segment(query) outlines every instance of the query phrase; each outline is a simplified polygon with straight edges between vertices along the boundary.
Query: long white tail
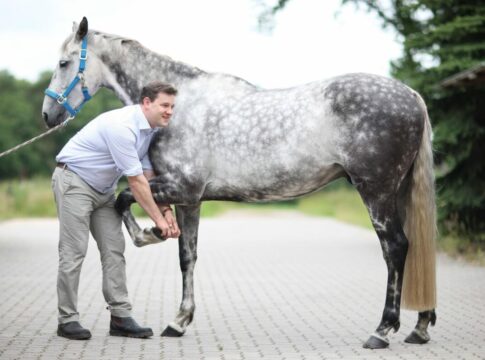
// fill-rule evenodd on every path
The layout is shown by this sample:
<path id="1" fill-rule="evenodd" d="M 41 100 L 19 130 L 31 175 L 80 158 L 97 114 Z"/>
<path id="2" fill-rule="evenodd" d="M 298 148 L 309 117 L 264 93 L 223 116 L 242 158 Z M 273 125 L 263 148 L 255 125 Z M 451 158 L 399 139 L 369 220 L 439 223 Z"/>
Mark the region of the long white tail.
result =
<path id="1" fill-rule="evenodd" d="M 404 226 L 404 230 L 409 242 L 409 246 L 405 265 L 401 303 L 404 308 L 420 311 L 430 310 L 436 308 L 436 237 L 437 233 L 436 220 L 436 210 L 432 146 L 432 131 L 425 103 L 420 95 L 416 93 L 425 114 L 425 121 L 423 135 L 420 147 L 414 163 L 411 186 L 406 206 L 406 220 Z"/>

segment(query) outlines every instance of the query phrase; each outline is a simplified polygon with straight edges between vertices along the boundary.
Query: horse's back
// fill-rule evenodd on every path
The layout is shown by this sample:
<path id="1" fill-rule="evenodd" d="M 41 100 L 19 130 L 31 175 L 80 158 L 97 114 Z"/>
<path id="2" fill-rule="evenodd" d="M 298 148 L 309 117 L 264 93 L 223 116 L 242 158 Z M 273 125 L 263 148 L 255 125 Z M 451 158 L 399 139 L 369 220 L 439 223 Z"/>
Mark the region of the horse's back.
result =
<path id="1" fill-rule="evenodd" d="M 334 178 L 348 173 L 355 176 L 374 171 L 376 167 L 394 166 L 402 160 L 403 152 L 411 153 L 417 148 L 422 130 L 419 119 L 421 113 L 414 92 L 403 84 L 391 79 L 365 74 L 350 74 L 289 89 L 262 90 L 245 83 L 232 92 L 232 87 L 238 85 L 238 79 L 211 80 L 201 85 L 192 85 L 191 97 L 185 95 L 182 99 L 183 111 L 177 114 L 169 129 L 164 129 L 158 145 L 165 147 L 156 155 L 159 172 L 170 171 L 190 175 L 195 173 L 197 178 L 205 178 L 206 190 L 214 189 L 213 194 L 226 194 L 248 200 L 270 199 L 274 196 L 293 197 L 315 190 Z M 208 91 L 219 83 L 226 91 Z M 207 94 L 202 94 L 196 89 L 207 89 Z"/>

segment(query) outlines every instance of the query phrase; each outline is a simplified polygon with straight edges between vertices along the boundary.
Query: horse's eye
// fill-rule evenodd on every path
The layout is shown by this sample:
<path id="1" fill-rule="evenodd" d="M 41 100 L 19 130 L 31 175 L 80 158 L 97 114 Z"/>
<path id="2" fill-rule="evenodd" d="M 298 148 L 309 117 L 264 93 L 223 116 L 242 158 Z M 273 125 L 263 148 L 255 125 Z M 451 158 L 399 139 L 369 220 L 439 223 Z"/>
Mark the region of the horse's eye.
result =
<path id="1" fill-rule="evenodd" d="M 59 66 L 62 68 L 66 67 L 68 63 L 68 61 L 66 60 L 62 60 L 59 62 Z"/>

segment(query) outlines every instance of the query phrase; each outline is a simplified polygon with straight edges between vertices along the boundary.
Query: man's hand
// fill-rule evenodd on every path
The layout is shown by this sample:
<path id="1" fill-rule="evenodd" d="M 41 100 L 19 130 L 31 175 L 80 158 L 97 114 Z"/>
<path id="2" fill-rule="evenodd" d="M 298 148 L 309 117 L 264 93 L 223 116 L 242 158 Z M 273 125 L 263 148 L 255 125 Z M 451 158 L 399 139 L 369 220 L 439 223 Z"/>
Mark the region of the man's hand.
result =
<path id="1" fill-rule="evenodd" d="M 172 210 L 170 206 L 162 206 L 161 211 L 165 219 L 169 226 L 171 235 L 168 237 L 172 237 L 175 238 L 179 237 L 181 233 L 176 220 L 173 214 Z"/>
<path id="2" fill-rule="evenodd" d="M 162 237 L 164 240 L 168 238 L 174 237 L 176 237 L 172 235 L 172 229 L 169 225 L 167 221 L 165 219 L 161 219 L 155 223 L 156 227 L 161 231 L 162 235 Z"/>
<path id="3" fill-rule="evenodd" d="M 136 176 L 128 176 L 128 182 L 131 190 L 139 205 L 141 206 L 154 222 L 156 226 L 162 233 L 162 238 L 177 237 L 177 232 L 173 230 L 173 224 L 171 229 L 170 225 L 162 214 L 158 206 L 155 202 L 153 198 L 147 178 L 143 175 Z M 178 235 L 181 232 L 179 231 L 177 226 Z"/>

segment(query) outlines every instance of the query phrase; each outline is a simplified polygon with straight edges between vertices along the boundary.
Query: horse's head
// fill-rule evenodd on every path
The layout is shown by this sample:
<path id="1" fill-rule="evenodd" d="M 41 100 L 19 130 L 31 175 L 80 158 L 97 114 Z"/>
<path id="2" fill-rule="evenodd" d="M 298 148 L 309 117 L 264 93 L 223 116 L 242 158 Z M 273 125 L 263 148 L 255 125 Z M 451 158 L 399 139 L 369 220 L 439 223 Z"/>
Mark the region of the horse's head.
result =
<path id="1" fill-rule="evenodd" d="M 62 46 L 60 59 L 54 72 L 48 89 L 46 91 L 42 109 L 43 118 L 49 128 L 61 123 L 66 120 L 69 116 L 75 116 L 85 102 L 98 90 L 101 85 L 101 78 L 100 61 L 93 50 L 94 35 L 88 32 L 88 23 L 86 18 L 84 17 L 79 25 L 74 22 L 72 34 L 65 41 Z"/>

